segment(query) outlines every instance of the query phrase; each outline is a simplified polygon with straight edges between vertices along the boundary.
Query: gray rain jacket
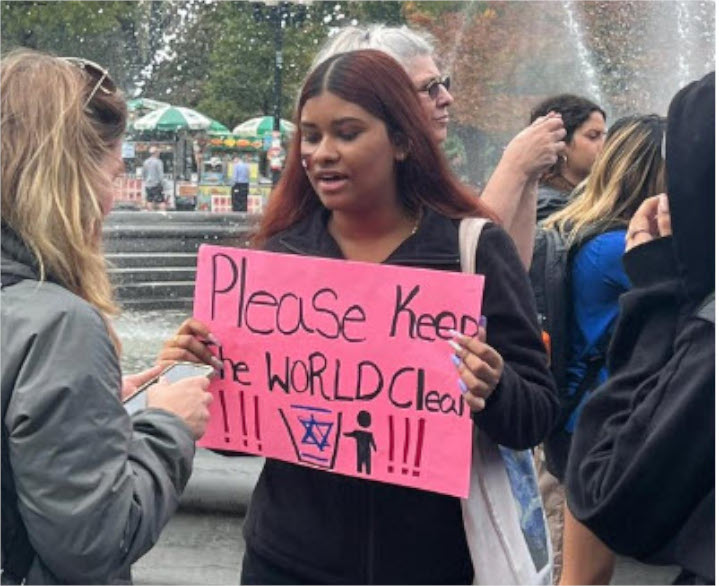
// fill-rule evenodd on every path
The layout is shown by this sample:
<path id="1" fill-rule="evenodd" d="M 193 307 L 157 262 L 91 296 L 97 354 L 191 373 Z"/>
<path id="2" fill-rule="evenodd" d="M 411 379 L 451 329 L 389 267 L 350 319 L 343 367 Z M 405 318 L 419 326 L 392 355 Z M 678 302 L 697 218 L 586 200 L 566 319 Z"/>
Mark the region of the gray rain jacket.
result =
<path id="1" fill-rule="evenodd" d="M 3 404 L 10 393 L 8 408 L 1 413 L 9 438 L 1 448 L 7 451 L 17 492 L 17 506 L 35 552 L 26 583 L 58 584 L 130 583 L 130 565 L 154 545 L 162 528 L 179 505 L 179 497 L 191 473 L 194 445 L 191 431 L 181 419 L 166 411 L 151 408 L 129 418 L 119 398 L 122 373 L 102 316 L 86 302 L 54 282 L 38 282 L 31 255 L 19 239 L 3 226 L 1 267 L 4 283 L 9 275 L 23 280 L 2 289 L 1 367 Z M 11 545 L 3 543 L 3 555 Z"/>

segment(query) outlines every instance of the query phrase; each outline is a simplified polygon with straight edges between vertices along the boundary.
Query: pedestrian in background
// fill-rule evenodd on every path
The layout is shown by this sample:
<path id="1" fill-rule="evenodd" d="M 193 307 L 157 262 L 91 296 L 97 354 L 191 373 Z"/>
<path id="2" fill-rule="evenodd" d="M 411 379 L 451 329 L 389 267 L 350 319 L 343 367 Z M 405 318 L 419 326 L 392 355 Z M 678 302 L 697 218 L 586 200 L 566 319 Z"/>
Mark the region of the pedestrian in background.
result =
<path id="1" fill-rule="evenodd" d="M 680 90 L 670 103 L 665 142 L 668 193 L 645 200 L 629 222 L 623 262 L 633 287 L 620 300 L 620 314 L 608 356 L 610 379 L 593 392 L 582 411 L 576 427 L 567 470 L 568 505 L 574 516 L 614 551 L 657 565 L 678 565 L 682 569 L 674 584 L 714 584 L 715 578 L 715 76 L 714 72 Z"/>
<path id="2" fill-rule="evenodd" d="M 150 157 L 144 161 L 142 169 L 142 175 L 145 189 L 146 199 L 146 209 L 151 210 L 166 210 L 166 205 L 163 188 L 164 172 L 164 167 L 160 157 L 159 149 L 155 146 L 149 148 Z"/>
<path id="3" fill-rule="evenodd" d="M 558 155 L 564 152 L 565 144 L 562 140 L 565 134 L 560 114 L 547 113 L 519 133 L 508 143 L 498 164 L 481 193 L 482 201 L 492 209 L 515 243 L 525 268 L 529 268 L 533 252 L 537 202 L 537 182 L 544 171 L 556 163 Z M 388 27 L 378 23 L 364 27 L 347 27 L 328 39 L 315 58 L 313 67 L 337 53 L 360 49 L 375 49 L 383 51 L 397 60 L 409 75 L 419 96 L 424 114 L 435 140 L 440 144 L 446 141 L 450 117 L 449 110 L 455 99 L 450 92 L 450 76 L 441 74 L 432 37 L 426 33 L 403 27 Z"/>
<path id="4" fill-rule="evenodd" d="M 236 212 L 247 212 L 250 176 L 249 173 L 249 167 L 245 160 L 245 156 L 238 156 L 233 159 L 233 176 L 232 199 L 232 209 Z"/>
<path id="5" fill-rule="evenodd" d="M 122 380 L 119 362 L 120 346 L 109 318 L 115 309 L 101 244 L 103 219 L 112 206 L 113 179 L 124 172 L 121 150 L 127 115 L 125 101 L 105 69 L 91 62 L 23 50 L 8 54 L 0 64 L 0 124 L 2 187 L 2 232 L 0 264 L 2 279 L 1 381 L 2 392 L 2 583 L 53 584 L 131 583 L 130 566 L 156 543 L 160 532 L 178 506 L 179 497 L 191 473 L 195 440 L 205 432 L 210 398 L 205 377 L 196 377 L 172 384 L 158 383 L 147 390 L 147 409 L 129 418 L 120 399 L 159 374 L 158 368 Z"/>
<path id="6" fill-rule="evenodd" d="M 557 161 L 542 174 L 539 183 L 537 207 L 537 221 L 541 222 L 553 213 L 562 209 L 568 202 L 572 190 L 588 176 L 595 160 L 602 148 L 606 135 L 606 114 L 597 104 L 583 97 L 571 94 L 563 94 L 547 98 L 535 107 L 530 114 L 530 124 L 552 112 L 561 115 L 566 133 L 563 139 L 567 146 Z"/>
<path id="7" fill-rule="evenodd" d="M 312 70 L 301 91 L 295 117 L 298 124 L 285 170 L 264 215 L 255 244 L 269 251 L 460 272 L 458 220 L 472 216 L 493 217 L 491 210 L 453 175 L 428 124 L 417 124 L 423 118 L 422 101 L 409 77 L 395 60 L 374 49 L 336 54 Z M 254 492 L 244 530 L 246 545 L 241 581 L 246 584 L 351 583 L 470 584 L 474 574 L 464 529 L 460 499 L 437 493 L 339 475 L 268 458 Z M 539 331 L 528 276 L 507 233 L 495 224 L 488 224 L 481 233 L 474 267 L 486 277 L 482 308 L 485 318 L 476 337 L 457 336 L 450 346 L 459 381 L 459 389 L 472 412 L 474 424 L 497 443 L 518 450 L 537 445 L 550 430 L 556 414 L 555 391 Z M 190 318 L 166 344 L 159 358 L 163 362 L 181 357 L 210 362 L 215 358 L 201 341 L 210 333 L 206 325 Z"/>

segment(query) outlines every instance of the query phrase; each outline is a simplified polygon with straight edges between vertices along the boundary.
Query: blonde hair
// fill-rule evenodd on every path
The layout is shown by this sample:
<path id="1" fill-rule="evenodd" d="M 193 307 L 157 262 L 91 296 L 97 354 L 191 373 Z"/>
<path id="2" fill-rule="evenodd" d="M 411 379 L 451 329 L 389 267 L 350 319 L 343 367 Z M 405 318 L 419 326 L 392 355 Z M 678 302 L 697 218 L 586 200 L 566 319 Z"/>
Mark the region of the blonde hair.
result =
<path id="1" fill-rule="evenodd" d="M 1 192 L 2 222 L 16 233 L 33 254 L 38 265 L 40 281 L 49 277 L 85 300 L 106 316 L 117 313 L 101 243 L 101 230 L 104 217 L 100 198 L 103 191 L 111 188 L 108 177 L 101 164 L 124 134 L 127 113 L 124 100 L 118 92 L 107 94 L 96 89 L 95 81 L 79 67 L 54 56 L 27 50 L 17 50 L 7 55 L 0 64 L 0 126 L 2 183 Z M 94 87 L 95 93 L 88 102 Z"/>
<path id="2" fill-rule="evenodd" d="M 543 223 L 544 227 L 555 228 L 567 237 L 570 243 L 575 242 L 581 230 L 591 225 L 597 226 L 600 231 L 611 226 L 626 226 L 639 205 L 647 198 L 665 191 L 665 163 L 661 154 L 661 145 L 666 127 L 666 119 L 655 115 L 625 117 L 616 122 L 609 131 L 605 146 L 597 158 L 588 177 L 573 192 L 571 202 L 561 210 L 548 217 Z"/>

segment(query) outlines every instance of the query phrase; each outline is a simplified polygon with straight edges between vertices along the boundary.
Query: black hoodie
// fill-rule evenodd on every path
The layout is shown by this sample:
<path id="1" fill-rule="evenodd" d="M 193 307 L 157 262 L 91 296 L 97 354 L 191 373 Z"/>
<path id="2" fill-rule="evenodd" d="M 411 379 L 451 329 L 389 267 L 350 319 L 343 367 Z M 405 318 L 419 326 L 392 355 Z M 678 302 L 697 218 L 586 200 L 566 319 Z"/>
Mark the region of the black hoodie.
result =
<path id="1" fill-rule="evenodd" d="M 585 406 L 575 431 L 567 472 L 568 503 L 572 513 L 614 551 L 659 564 L 675 564 L 683 568 L 678 583 L 714 582 L 714 488 L 715 363 L 713 301 L 709 317 L 697 315 L 714 288 L 715 77 L 713 73 L 679 91 L 670 104 L 666 142 L 668 189 L 673 235 L 633 248 L 623 259 L 633 288 L 620 299 L 621 311 L 608 357 L 611 378 L 595 392 Z"/>

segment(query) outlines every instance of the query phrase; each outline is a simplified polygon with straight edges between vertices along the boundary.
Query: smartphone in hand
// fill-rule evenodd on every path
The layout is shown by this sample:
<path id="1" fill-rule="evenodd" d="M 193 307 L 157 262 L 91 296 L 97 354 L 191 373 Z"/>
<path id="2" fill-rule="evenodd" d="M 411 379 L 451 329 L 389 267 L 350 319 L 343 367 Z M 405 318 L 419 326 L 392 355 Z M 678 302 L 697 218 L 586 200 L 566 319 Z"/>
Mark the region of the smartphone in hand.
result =
<path id="1" fill-rule="evenodd" d="M 169 366 L 161 372 L 158 377 L 152 379 L 143 385 L 134 393 L 123 400 L 124 407 L 128 414 L 131 415 L 145 408 L 147 404 L 147 389 L 158 381 L 160 377 L 164 377 L 168 383 L 173 383 L 183 379 L 198 376 L 204 376 L 211 378 L 215 372 L 214 368 L 208 365 L 189 362 L 178 362 Z"/>

